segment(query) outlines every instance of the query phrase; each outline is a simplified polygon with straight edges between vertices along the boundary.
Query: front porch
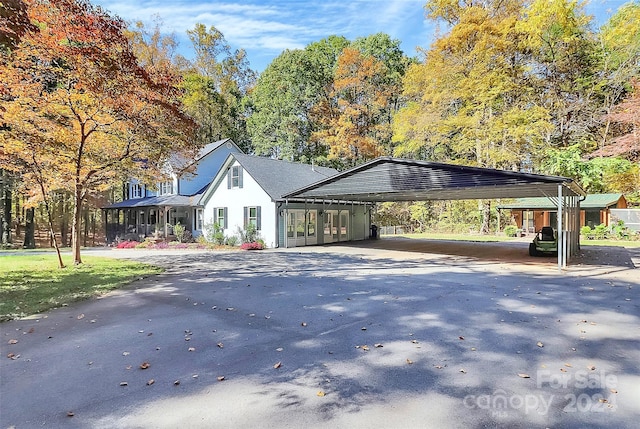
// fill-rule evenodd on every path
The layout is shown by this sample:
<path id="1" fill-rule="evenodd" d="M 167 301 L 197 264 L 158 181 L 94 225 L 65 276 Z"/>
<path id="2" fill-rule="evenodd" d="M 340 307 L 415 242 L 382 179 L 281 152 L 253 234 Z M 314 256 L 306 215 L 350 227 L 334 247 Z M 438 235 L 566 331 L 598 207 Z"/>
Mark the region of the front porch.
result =
<path id="1" fill-rule="evenodd" d="M 193 238 L 201 234 L 202 226 L 202 209 L 188 206 L 150 206 L 146 207 L 120 207 L 116 208 L 110 207 L 103 209 L 104 224 L 106 228 L 106 243 L 116 243 L 127 240 L 142 241 L 146 238 L 151 237 L 160 240 L 170 241 L 175 240 L 174 228 L 179 222 Z"/>

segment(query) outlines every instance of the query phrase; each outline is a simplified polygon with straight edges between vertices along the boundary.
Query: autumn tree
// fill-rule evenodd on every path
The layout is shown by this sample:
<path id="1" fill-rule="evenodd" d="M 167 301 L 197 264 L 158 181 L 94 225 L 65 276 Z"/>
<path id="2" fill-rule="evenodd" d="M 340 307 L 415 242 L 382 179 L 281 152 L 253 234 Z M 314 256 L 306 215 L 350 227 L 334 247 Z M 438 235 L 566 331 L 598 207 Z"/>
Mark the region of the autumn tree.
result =
<path id="1" fill-rule="evenodd" d="M 397 143 L 396 154 L 484 167 L 509 169 L 526 167 L 528 157 L 522 155 L 535 153 L 544 142 L 543 135 L 551 127 L 549 113 L 536 102 L 534 89 L 527 85 L 527 61 L 519 49 L 526 35 L 517 26 L 522 10 L 522 2 L 518 0 L 481 2 L 429 1 L 426 6 L 431 18 L 443 20 L 451 26 L 450 31 L 435 41 L 422 63 L 410 66 L 405 77 L 404 93 L 408 99 L 407 105 L 396 115 L 394 123 L 394 139 Z M 481 204 L 483 216 L 481 232 L 489 232 L 490 202 Z"/>
<path id="2" fill-rule="evenodd" d="M 260 76 L 250 96 L 252 112 L 248 125 L 256 153 L 309 162 L 313 161 L 338 167 L 353 164 L 354 158 L 338 151 L 330 155 L 330 141 L 335 142 L 337 114 L 343 108 L 343 136 L 353 135 L 354 127 L 347 131 L 349 121 L 346 115 L 346 104 L 366 112 L 363 103 L 374 99 L 355 95 L 356 84 L 349 91 L 345 86 L 348 60 L 354 62 L 353 67 L 375 63 L 377 76 L 368 82 L 360 82 L 368 86 L 362 92 L 385 94 L 384 105 L 373 108 L 376 112 L 375 124 L 379 127 L 376 144 L 380 146 L 379 153 L 389 153 L 391 149 L 391 132 L 380 125 L 385 124 L 389 129 L 393 114 L 400 107 L 402 77 L 410 61 L 400 48 L 400 41 L 392 39 L 384 33 L 359 38 L 352 42 L 341 36 L 332 36 L 310 44 L 303 49 L 286 51 L 274 60 Z M 341 78 L 337 74 L 341 57 L 344 64 Z M 374 135 L 361 129 L 358 135 Z M 373 112 L 368 112 L 370 126 L 372 119 Z M 338 108 L 338 101 L 342 96 L 342 107 Z M 346 56 L 346 48 L 350 49 L 349 60 Z M 353 98 L 347 102 L 350 93 Z M 343 81 L 336 86 L 338 79 Z M 346 162 L 340 161 L 343 156 Z"/>
<path id="3" fill-rule="evenodd" d="M 598 80 L 596 84 L 596 90 L 600 97 L 599 115 L 593 115 L 603 123 L 597 136 L 596 152 L 589 156 L 630 155 L 634 159 L 634 135 L 637 136 L 640 89 L 638 78 L 640 74 L 640 2 L 629 2 L 619 8 L 598 33 L 599 49 L 599 59 Z M 640 161 L 638 146 L 635 146 L 635 160 Z"/>
<path id="4" fill-rule="evenodd" d="M 72 250 L 75 264 L 81 263 L 79 229 L 83 204 L 91 193 L 105 189 L 118 180 L 131 176 L 149 178 L 159 173 L 170 153 L 196 150 L 190 135 L 194 124 L 181 110 L 178 78 L 164 67 L 148 70 L 139 64 L 124 33 L 126 24 L 85 0 L 25 0 L 29 22 L 34 25 L 26 29 L 13 50 L 3 53 L 0 78 L 10 93 L 0 106 L 4 127 L 0 136 L 4 148 L 0 162 L 2 167 L 19 171 L 26 180 L 39 189 L 44 200 L 56 189 L 68 190 L 73 197 Z"/>
<path id="5" fill-rule="evenodd" d="M 247 112 L 243 101 L 249 90 L 255 84 L 256 74 L 251 68 L 245 51 L 241 49 L 233 51 L 223 35 L 216 27 L 212 26 L 207 29 L 205 25 L 199 23 L 187 32 L 195 53 L 195 60 L 183 66 L 182 72 L 184 77 L 183 86 L 185 90 L 183 102 L 187 110 L 199 125 L 198 138 L 201 145 L 225 138 L 232 138 L 242 149 L 249 150 L 250 143 L 246 128 Z"/>
<path id="6" fill-rule="evenodd" d="M 299 161 L 321 161 L 326 157 L 327 149 L 324 144 L 311 141 L 311 134 L 320 127 L 311 111 L 316 104 L 329 101 L 337 60 L 344 48 L 349 45 L 349 40 L 340 36 L 331 36 L 297 50 L 287 50 L 273 60 L 259 77 L 249 98 L 251 105 L 252 113 L 248 120 L 248 129 L 256 154 L 273 156 L 277 158 Z"/>
<path id="7" fill-rule="evenodd" d="M 330 148 L 329 158 L 338 158 L 344 166 L 352 166 L 383 154 L 382 142 L 389 141 L 391 134 L 390 123 L 385 113 L 391 93 L 384 81 L 386 70 L 384 64 L 373 57 L 364 55 L 354 48 L 345 48 L 339 58 L 334 77 L 333 89 L 328 100 L 315 105 L 315 113 L 323 125 L 322 129 L 314 133 L 312 138 L 322 141 Z"/>
<path id="8" fill-rule="evenodd" d="M 530 70 L 527 74 L 529 87 L 533 88 L 537 96 L 536 102 L 549 113 L 552 126 L 545 136 L 547 144 L 552 147 L 564 147 L 580 142 L 585 148 L 592 142 L 594 133 L 599 124 L 597 110 L 600 106 L 596 89 L 598 82 L 598 47 L 596 38 L 590 26 L 592 17 L 587 15 L 580 3 L 572 0 L 535 0 L 523 10 L 523 15 L 516 26 L 523 34 L 521 52 L 526 55 Z"/>

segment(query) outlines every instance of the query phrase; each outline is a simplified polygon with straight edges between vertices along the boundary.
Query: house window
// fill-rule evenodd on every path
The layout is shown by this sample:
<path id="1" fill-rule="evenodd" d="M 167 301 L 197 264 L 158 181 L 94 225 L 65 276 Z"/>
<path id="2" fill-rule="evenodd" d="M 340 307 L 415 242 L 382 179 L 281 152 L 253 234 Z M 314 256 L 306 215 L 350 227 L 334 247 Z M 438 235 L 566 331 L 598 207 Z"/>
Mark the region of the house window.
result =
<path id="1" fill-rule="evenodd" d="M 143 189 L 142 185 L 138 184 L 133 184 L 131 187 L 131 198 L 133 199 L 138 198 L 142 198 L 143 194 Z"/>
<path id="2" fill-rule="evenodd" d="M 227 184 L 228 189 L 239 188 L 243 188 L 243 171 L 241 166 L 237 165 L 232 167 L 228 170 L 227 177 Z"/>
<path id="3" fill-rule="evenodd" d="M 236 188 L 239 187 L 239 173 L 240 167 L 238 166 L 233 166 L 232 169 L 232 188 Z"/>
<path id="4" fill-rule="evenodd" d="M 214 223 L 216 223 L 219 227 L 223 229 L 227 229 L 228 228 L 227 223 L 227 208 L 225 207 L 216 207 L 218 208 L 214 208 Z"/>
<path id="5" fill-rule="evenodd" d="M 251 224 L 255 226 L 257 230 L 261 230 L 261 206 L 255 207 L 244 207 L 244 222 L 245 228 Z"/>
<path id="6" fill-rule="evenodd" d="M 204 217 L 204 210 L 202 209 L 195 209 L 195 218 L 196 222 L 195 229 L 197 230 L 201 230 L 203 229 Z"/>
<path id="7" fill-rule="evenodd" d="M 160 183 L 160 189 L 159 195 L 169 195 L 173 194 L 173 181 L 166 181 L 168 182 L 164 182 Z"/>

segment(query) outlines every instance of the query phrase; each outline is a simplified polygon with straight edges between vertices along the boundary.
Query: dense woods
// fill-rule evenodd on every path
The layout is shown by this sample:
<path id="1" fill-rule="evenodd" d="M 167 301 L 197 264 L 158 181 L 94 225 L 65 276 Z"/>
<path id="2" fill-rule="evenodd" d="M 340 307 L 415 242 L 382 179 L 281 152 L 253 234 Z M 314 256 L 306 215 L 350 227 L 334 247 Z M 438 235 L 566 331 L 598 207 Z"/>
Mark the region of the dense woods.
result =
<path id="1" fill-rule="evenodd" d="M 48 236 L 74 248 L 76 262 L 80 263 L 79 247 L 101 230 L 100 205 L 116 197 L 123 181 L 134 175 L 153 186 L 170 152 L 191 152 L 209 142 L 230 136 L 246 153 L 330 166 L 342 169 L 385 155 L 575 177 L 588 192 L 625 192 L 630 201 L 640 201 L 640 5 L 636 0 L 624 5 L 599 29 L 578 2 L 567 0 L 428 0 L 425 5 L 426 18 L 440 23 L 440 34 L 414 58 L 401 50 L 401 42 L 381 33 L 350 40 L 338 34 L 280 54 L 259 74 L 251 69 L 245 50 L 232 48 L 218 28 L 196 24 L 188 33 L 194 59 L 180 56 L 175 36 L 163 34 L 160 19 L 150 29 L 141 23 L 126 23 L 84 0 L 11 0 L 0 3 L 0 119 L 1 215 L 0 232 L 5 245 L 20 235 L 26 248 L 34 245 L 34 225 L 49 230 Z M 480 202 L 392 204 L 379 205 L 379 218 L 420 228 L 475 224 L 485 233 L 496 215 L 490 201 Z"/>

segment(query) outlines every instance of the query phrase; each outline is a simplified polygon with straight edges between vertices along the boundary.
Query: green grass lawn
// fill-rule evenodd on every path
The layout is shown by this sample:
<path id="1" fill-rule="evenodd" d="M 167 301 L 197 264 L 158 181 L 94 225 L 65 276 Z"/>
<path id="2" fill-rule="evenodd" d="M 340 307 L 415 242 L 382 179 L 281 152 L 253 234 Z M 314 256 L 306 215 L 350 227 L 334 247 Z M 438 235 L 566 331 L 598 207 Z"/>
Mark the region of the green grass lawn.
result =
<path id="1" fill-rule="evenodd" d="M 63 269 L 58 268 L 56 255 L 51 253 L 46 254 L 0 255 L 0 321 L 4 321 L 35 314 L 76 301 L 101 295 L 139 278 L 162 272 L 161 268 L 135 262 L 106 258 L 84 256 L 82 265 L 74 266 L 70 255 L 63 255 L 63 260 L 67 267 Z"/>
<path id="2" fill-rule="evenodd" d="M 446 240 L 461 241 L 490 242 L 501 242 L 514 240 L 514 237 L 509 237 L 502 235 L 484 235 L 444 233 L 414 233 L 412 234 L 382 235 L 384 237 L 400 237 L 420 239 Z"/>
<path id="3" fill-rule="evenodd" d="M 581 246 L 614 246 L 627 247 L 631 247 L 635 248 L 640 247 L 640 241 L 614 240 L 590 240 L 581 238 L 580 243 Z"/>
<path id="4" fill-rule="evenodd" d="M 415 233 L 413 234 L 384 235 L 383 237 L 401 237 L 419 239 L 448 240 L 459 241 L 488 242 L 501 242 L 514 240 L 515 238 L 502 235 L 477 235 L 469 234 L 425 233 Z M 640 241 L 624 240 L 588 240 L 581 236 L 580 245 L 591 246 L 610 246 L 631 247 L 635 248 L 640 246 Z M 531 235 L 529 240 L 533 240 L 533 235 Z"/>

